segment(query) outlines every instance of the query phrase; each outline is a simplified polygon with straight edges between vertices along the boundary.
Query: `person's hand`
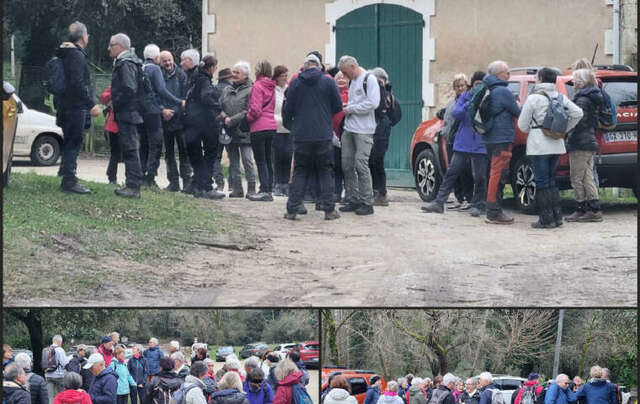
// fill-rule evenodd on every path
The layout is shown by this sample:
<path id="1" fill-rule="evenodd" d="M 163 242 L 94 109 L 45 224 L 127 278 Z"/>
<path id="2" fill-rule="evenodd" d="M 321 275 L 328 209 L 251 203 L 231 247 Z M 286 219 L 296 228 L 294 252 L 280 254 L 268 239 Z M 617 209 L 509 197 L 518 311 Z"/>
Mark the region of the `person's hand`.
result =
<path id="1" fill-rule="evenodd" d="M 224 121 L 225 125 L 225 126 L 230 127 L 231 123 L 231 119 L 230 117 L 226 117 Z"/>
<path id="2" fill-rule="evenodd" d="M 144 385 L 141 384 L 137 386 L 140 388 L 144 388 Z"/>
<path id="3" fill-rule="evenodd" d="M 182 100 L 181 105 L 183 108 L 186 106 L 186 100 Z"/>
<path id="4" fill-rule="evenodd" d="M 163 109 L 162 112 L 163 119 L 166 121 L 169 121 L 174 115 L 175 111 L 174 111 L 170 109 Z"/>
<path id="5" fill-rule="evenodd" d="M 96 105 L 93 106 L 90 111 L 90 115 L 93 117 L 97 117 L 101 112 L 100 106 L 96 104 Z"/>

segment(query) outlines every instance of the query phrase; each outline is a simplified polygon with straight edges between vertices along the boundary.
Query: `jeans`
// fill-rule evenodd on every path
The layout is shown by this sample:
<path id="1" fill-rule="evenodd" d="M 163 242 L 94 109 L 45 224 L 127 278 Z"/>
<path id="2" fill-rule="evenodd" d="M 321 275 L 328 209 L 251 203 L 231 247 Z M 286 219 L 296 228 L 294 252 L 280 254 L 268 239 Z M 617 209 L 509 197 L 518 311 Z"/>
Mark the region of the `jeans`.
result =
<path id="1" fill-rule="evenodd" d="M 574 191 L 576 201 L 578 202 L 598 200 L 598 190 L 595 184 L 593 169 L 593 156 L 595 152 L 589 151 L 576 150 L 569 152 L 570 173 L 571 185 Z"/>
<path id="2" fill-rule="evenodd" d="M 536 190 L 555 187 L 555 179 L 557 167 L 559 159 L 559 155 L 531 155 L 529 157 L 532 163 L 533 167 Z"/>
<path id="3" fill-rule="evenodd" d="M 343 178 L 341 152 L 341 148 L 333 146 L 334 156 L 334 192 L 337 199 L 340 200 L 342 196 L 343 186 Z"/>
<path id="4" fill-rule="evenodd" d="M 145 114 L 143 118 L 144 123 L 139 125 L 140 133 L 140 154 L 141 164 L 144 176 L 149 179 L 155 178 L 160 163 L 160 159 L 162 152 L 163 139 L 162 120 L 160 114 Z"/>
<path id="5" fill-rule="evenodd" d="M 119 132 L 118 138 L 120 147 L 125 165 L 126 187 L 134 189 L 139 189 L 143 177 L 139 152 L 140 145 L 139 140 L 139 136 L 137 130 L 137 125 L 119 121 L 117 121 Z"/>
<path id="6" fill-rule="evenodd" d="M 369 159 L 369 164 L 372 180 L 372 186 L 373 190 L 377 191 L 380 195 L 384 196 L 387 194 L 386 183 L 386 174 L 384 166 L 384 160 L 387 149 L 388 151 L 389 140 L 388 138 L 374 137 L 371 151 Z"/>
<path id="7" fill-rule="evenodd" d="M 213 163 L 217 153 L 218 141 L 218 129 L 198 127 L 187 127 L 185 132 L 188 156 L 194 172 L 194 178 L 195 188 L 204 191 L 209 191 L 213 189 L 212 185 Z"/>
<path id="8" fill-rule="evenodd" d="M 175 131 L 169 131 L 165 128 L 164 133 L 165 155 L 165 160 L 167 168 L 167 177 L 170 183 L 179 183 L 179 178 L 183 178 L 183 182 L 191 177 L 193 173 L 191 165 L 188 158 L 185 135 L 181 130 Z M 176 162 L 175 153 L 175 143 L 178 147 L 179 165 L 179 170 Z"/>
<path id="9" fill-rule="evenodd" d="M 473 197 L 474 191 L 474 182 L 473 171 L 472 166 L 470 158 L 466 163 L 462 171 L 459 175 L 455 183 L 454 188 L 454 194 L 457 200 L 461 203 L 465 200 L 470 203 Z M 485 198 L 486 196 L 486 188 L 485 190 Z M 486 186 L 486 179 L 485 181 L 485 188 Z M 485 165 L 488 167 L 488 164 Z"/>
<path id="10" fill-rule="evenodd" d="M 291 168 L 291 162 L 293 154 L 293 141 L 291 133 L 276 133 L 273 138 L 272 149 L 273 147 L 275 184 L 285 184 L 289 183 L 289 180 Z"/>
<path id="11" fill-rule="evenodd" d="M 487 203 L 498 204 L 498 192 L 499 188 L 503 187 L 507 174 L 508 176 L 509 165 L 511 157 L 512 143 L 498 143 L 496 144 L 485 144 L 486 148 L 491 160 L 490 169 L 489 180 L 487 192 Z M 499 206 L 496 207 L 499 211 Z"/>
<path id="12" fill-rule="evenodd" d="M 296 142 L 294 154 L 294 170 L 293 181 L 291 185 L 289 197 L 287 201 L 287 213 L 296 213 L 299 208 L 303 203 L 305 191 L 307 186 L 308 172 L 315 163 L 319 178 L 320 190 L 320 194 L 317 199 L 322 211 L 329 212 L 335 210 L 334 193 L 333 162 L 333 148 L 331 140 L 326 141 L 304 142 Z"/>
<path id="13" fill-rule="evenodd" d="M 244 168 L 246 178 L 249 183 L 255 183 L 256 179 L 255 166 L 253 160 L 253 153 L 251 145 L 235 143 L 231 143 L 226 146 L 229 159 L 229 183 L 234 185 L 232 187 L 242 183 L 240 165 L 240 161 L 242 158 L 242 164 Z"/>
<path id="14" fill-rule="evenodd" d="M 116 403 L 119 404 L 127 404 L 129 396 L 129 394 L 125 394 L 121 395 L 118 394 Z"/>
<path id="15" fill-rule="evenodd" d="M 60 171 L 62 178 L 62 187 L 71 187 L 75 185 L 77 181 L 76 173 L 77 167 L 77 159 L 82 147 L 84 139 L 83 134 L 87 110 L 68 110 L 60 112 L 61 124 L 64 136 L 63 140 L 61 156 L 61 166 Z"/>
<path id="16" fill-rule="evenodd" d="M 118 163 L 122 161 L 122 154 L 120 148 L 118 137 L 118 133 L 108 132 L 107 131 L 110 148 L 110 155 L 106 174 L 110 182 L 117 182 L 117 169 Z"/>
<path id="17" fill-rule="evenodd" d="M 52 404 L 55 396 L 64 390 L 63 385 L 63 378 L 57 378 L 45 377 L 46 381 L 46 387 L 49 400 L 49 404 Z"/>
<path id="18" fill-rule="evenodd" d="M 358 204 L 365 204 L 371 206 L 373 203 L 373 196 L 372 181 L 369 166 L 369 158 L 373 142 L 373 134 L 358 134 L 344 130 L 341 138 L 342 148 L 342 164 L 345 187 L 347 192 L 351 198 L 351 202 Z"/>
<path id="19" fill-rule="evenodd" d="M 271 161 L 271 147 L 274 131 L 263 131 L 259 132 L 254 132 L 250 134 L 252 148 L 259 175 L 260 185 L 259 192 L 270 193 L 272 192 L 273 177 L 273 167 Z"/>
<path id="20" fill-rule="evenodd" d="M 454 189 L 456 182 L 465 172 L 470 162 L 472 170 L 473 180 L 472 190 L 473 189 L 472 197 L 468 199 L 469 203 L 473 206 L 481 210 L 485 210 L 485 201 L 487 189 L 487 182 L 486 173 L 488 161 L 487 156 L 483 154 L 469 153 L 454 151 L 451 161 L 437 195 L 436 200 L 438 204 L 443 205 L 449 196 L 450 192 Z"/>
<path id="21" fill-rule="evenodd" d="M 138 404 L 138 399 L 140 403 L 141 404 L 142 404 L 144 396 L 144 388 L 140 388 L 137 386 L 130 386 L 130 394 L 131 404 Z"/>

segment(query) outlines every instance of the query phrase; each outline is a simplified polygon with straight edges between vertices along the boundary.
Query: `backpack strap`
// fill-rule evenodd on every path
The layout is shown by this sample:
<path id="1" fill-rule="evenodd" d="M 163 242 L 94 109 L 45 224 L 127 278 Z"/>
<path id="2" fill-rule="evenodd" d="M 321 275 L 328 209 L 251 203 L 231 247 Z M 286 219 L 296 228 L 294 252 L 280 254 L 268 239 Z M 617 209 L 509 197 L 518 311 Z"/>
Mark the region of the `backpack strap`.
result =
<path id="1" fill-rule="evenodd" d="M 365 77 L 363 81 L 363 89 L 365 93 L 365 95 L 369 95 L 367 93 L 367 85 L 368 79 L 370 75 L 370 73 L 366 73 Z"/>

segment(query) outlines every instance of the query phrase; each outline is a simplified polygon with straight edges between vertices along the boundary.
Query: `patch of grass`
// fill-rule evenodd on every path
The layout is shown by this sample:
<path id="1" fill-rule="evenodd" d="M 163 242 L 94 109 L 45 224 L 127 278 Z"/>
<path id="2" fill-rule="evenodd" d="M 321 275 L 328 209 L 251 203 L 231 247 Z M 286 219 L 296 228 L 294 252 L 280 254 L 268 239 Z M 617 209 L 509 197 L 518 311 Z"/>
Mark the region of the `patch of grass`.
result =
<path id="1" fill-rule="evenodd" d="M 9 187 L 4 190 L 3 219 L 5 250 L 9 255 L 20 254 L 5 263 L 25 264 L 19 260 L 29 260 L 29 256 L 38 255 L 38 246 L 63 252 L 72 256 L 84 256 L 97 259 L 103 256 L 118 254 L 128 261 L 150 264 L 181 260 L 186 252 L 193 246 L 188 240 L 204 239 L 217 233 L 230 230 L 217 208 L 209 201 L 196 200 L 184 194 L 142 189 L 142 199 L 133 200 L 116 197 L 113 185 L 85 182 L 94 192 L 90 195 L 73 195 L 60 192 L 58 177 L 13 173 Z"/>

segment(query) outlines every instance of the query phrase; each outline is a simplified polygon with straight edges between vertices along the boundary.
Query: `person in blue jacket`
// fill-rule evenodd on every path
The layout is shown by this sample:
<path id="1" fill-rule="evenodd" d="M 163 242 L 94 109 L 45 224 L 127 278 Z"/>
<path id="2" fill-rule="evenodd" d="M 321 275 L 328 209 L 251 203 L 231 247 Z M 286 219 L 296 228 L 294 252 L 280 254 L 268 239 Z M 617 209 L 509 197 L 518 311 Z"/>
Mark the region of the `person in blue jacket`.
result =
<path id="1" fill-rule="evenodd" d="M 559 374 L 556 379 L 547 390 L 545 397 L 544 404 L 566 404 L 577 401 L 577 395 L 569 387 L 570 382 L 569 377 L 565 374 Z"/>
<path id="2" fill-rule="evenodd" d="M 471 215 L 477 217 L 485 212 L 487 158 L 487 152 L 480 135 L 475 132 L 471 124 L 471 117 L 467 109 L 471 96 L 472 91 L 470 89 L 460 95 L 452 111 L 452 117 L 459 122 L 453 145 L 453 155 L 435 200 L 424 205 L 421 209 L 426 212 L 443 213 L 445 203 L 454 187 L 459 176 L 464 174 L 465 168 L 470 162 L 475 185 L 472 198 L 470 203 L 472 207 L 470 211 Z M 481 85 L 482 81 L 486 74 L 480 71 L 476 71 L 471 78 L 472 86 Z"/>
<path id="3" fill-rule="evenodd" d="M 364 404 L 376 404 L 381 394 L 381 390 L 382 380 L 379 375 L 375 375 L 370 378 L 370 383 L 366 393 Z"/>
<path id="4" fill-rule="evenodd" d="M 117 404 L 127 404 L 131 387 L 136 388 L 136 382 L 131 375 L 127 365 L 124 360 L 125 354 L 125 349 L 120 346 L 116 346 L 114 353 L 114 357 L 109 366 L 109 367 L 115 371 L 118 376 L 117 389 Z"/>
<path id="5" fill-rule="evenodd" d="M 603 370 L 598 366 L 593 366 L 590 370 L 590 375 L 591 379 L 580 388 L 576 393 L 578 399 L 582 398 L 586 399 L 586 404 L 617 404 L 617 392 L 613 384 L 606 380 L 603 376 Z"/>
<path id="6" fill-rule="evenodd" d="M 156 338 L 151 338 L 149 341 L 149 347 L 144 351 L 143 356 L 147 362 L 148 380 L 152 376 L 156 375 L 160 370 L 159 361 L 164 355 L 163 351 L 157 347 L 158 341 Z"/>
<path id="7" fill-rule="evenodd" d="M 148 373 L 146 360 L 142 355 L 143 347 L 137 343 L 132 350 L 133 356 L 128 360 L 127 367 L 133 379 L 135 380 L 136 386 L 132 386 L 130 394 L 131 398 L 131 404 L 137 404 L 139 399 L 141 404 L 144 396 L 144 388 L 147 381 Z"/>
<path id="8" fill-rule="evenodd" d="M 89 369 L 95 378 L 89 389 L 88 393 L 90 396 L 93 404 L 117 404 L 118 375 L 114 370 L 105 366 L 104 358 L 98 353 L 93 353 L 82 368 Z"/>

